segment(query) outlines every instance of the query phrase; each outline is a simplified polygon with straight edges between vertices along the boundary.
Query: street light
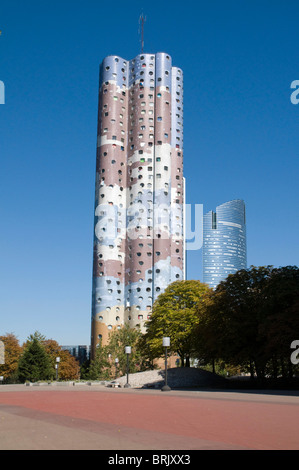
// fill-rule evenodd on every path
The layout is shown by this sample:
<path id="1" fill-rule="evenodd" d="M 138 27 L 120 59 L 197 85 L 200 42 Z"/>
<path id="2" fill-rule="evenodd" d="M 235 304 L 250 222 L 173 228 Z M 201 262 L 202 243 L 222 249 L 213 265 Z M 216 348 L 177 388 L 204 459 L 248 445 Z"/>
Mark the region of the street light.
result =
<path id="1" fill-rule="evenodd" d="M 115 380 L 117 377 L 117 370 L 118 362 L 119 362 L 118 358 L 115 358 Z"/>
<path id="2" fill-rule="evenodd" d="M 169 391 L 172 389 L 168 386 L 167 381 L 167 347 L 171 346 L 170 345 L 170 338 L 168 337 L 163 337 L 163 347 L 165 347 L 165 384 L 161 389 L 161 391 Z"/>
<path id="3" fill-rule="evenodd" d="M 56 372 L 56 380 L 58 380 L 58 371 L 60 359 L 60 357 L 56 357 L 56 362 L 55 366 Z"/>
<path id="4" fill-rule="evenodd" d="M 124 388 L 129 388 L 130 386 L 128 379 L 129 375 L 129 356 L 131 353 L 131 348 L 130 346 L 126 346 L 125 349 L 125 354 L 127 354 L 127 382 L 124 386 Z"/>

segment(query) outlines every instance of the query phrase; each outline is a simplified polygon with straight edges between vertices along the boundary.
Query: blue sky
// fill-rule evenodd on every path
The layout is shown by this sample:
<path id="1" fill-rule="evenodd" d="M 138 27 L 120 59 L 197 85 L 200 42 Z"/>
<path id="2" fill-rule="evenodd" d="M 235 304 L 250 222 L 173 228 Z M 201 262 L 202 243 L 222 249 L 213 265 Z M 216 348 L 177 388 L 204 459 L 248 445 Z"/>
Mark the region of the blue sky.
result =
<path id="1" fill-rule="evenodd" d="M 90 334 L 93 219 L 99 63 L 109 54 L 119 55 L 129 60 L 140 53 L 139 18 L 142 11 L 146 17 L 144 53 L 168 52 L 172 57 L 173 63 L 184 71 L 184 171 L 187 187 L 187 204 L 204 204 L 204 213 L 233 198 L 245 199 L 247 213 L 248 265 L 299 265 L 298 227 L 298 202 L 299 105 L 290 103 L 291 81 L 299 79 L 298 50 L 298 23 L 299 5 L 296 0 L 270 0 L 186 1 L 114 2 L 83 0 L 2 0 L 0 7 L 0 80 L 4 82 L 6 104 L 0 106 L 0 200 L 1 206 L 0 335 L 13 332 L 21 342 L 36 330 L 62 344 L 90 344 Z M 188 279 L 201 279 L 201 251 L 189 251 L 188 256 Z"/>

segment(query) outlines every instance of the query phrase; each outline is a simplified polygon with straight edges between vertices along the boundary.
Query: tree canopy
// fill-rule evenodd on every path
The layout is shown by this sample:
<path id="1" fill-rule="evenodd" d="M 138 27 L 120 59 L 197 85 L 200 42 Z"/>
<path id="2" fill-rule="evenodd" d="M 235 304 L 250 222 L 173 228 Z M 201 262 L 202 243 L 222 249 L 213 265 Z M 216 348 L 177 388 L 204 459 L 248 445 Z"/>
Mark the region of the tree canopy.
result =
<path id="1" fill-rule="evenodd" d="M 211 357 L 220 358 L 232 364 L 247 365 L 252 374 L 256 373 L 259 377 L 263 377 L 267 374 L 278 375 L 278 362 L 281 370 L 285 364 L 290 369 L 290 344 L 296 337 L 296 333 L 299 329 L 299 269 L 295 267 L 273 268 L 272 266 L 260 267 L 253 266 L 249 269 L 241 270 L 233 275 L 229 275 L 226 280 L 221 282 L 213 293 L 198 324 L 197 331 L 198 338 L 203 338 L 199 343 L 199 354 L 204 352 Z"/>
<path id="2" fill-rule="evenodd" d="M 127 358 L 125 352 L 125 346 L 131 346 L 131 352 L 129 360 L 130 372 L 131 373 L 137 372 L 143 368 L 143 360 L 142 353 L 138 345 L 142 335 L 139 329 L 132 329 L 127 323 L 119 329 L 113 330 L 109 335 L 109 343 L 104 347 L 99 346 L 96 351 L 95 357 L 91 362 L 89 370 L 89 378 L 94 380 L 99 379 L 110 379 L 117 375 L 124 375 L 126 371 Z M 116 357 L 118 361 L 117 367 L 115 364 Z"/>
<path id="3" fill-rule="evenodd" d="M 169 354 L 179 354 L 182 366 L 190 365 L 190 357 L 199 358 L 204 364 L 224 364 L 232 369 L 247 371 L 259 377 L 289 377 L 299 370 L 299 365 L 293 364 L 290 359 L 292 353 L 291 344 L 298 339 L 299 323 L 299 268 L 295 266 L 288 266 L 277 268 L 270 266 L 251 267 L 230 275 L 213 290 L 198 280 L 177 281 L 169 285 L 154 303 L 151 318 L 146 324 L 146 333 L 142 335 L 139 328 L 133 329 L 127 324 L 110 332 L 108 345 L 97 348 L 96 356 L 86 368 L 84 379 L 110 379 L 126 373 L 126 361 L 125 346 L 131 346 L 132 352 L 130 356 L 130 373 L 154 368 L 154 359 L 162 357 L 164 353 L 162 338 L 166 336 L 170 337 Z M 16 337 L 12 333 L 0 337 L 5 347 L 5 364 L 0 364 L 0 375 L 4 376 L 5 381 L 25 381 L 50 380 L 55 378 L 55 359 L 59 355 L 59 380 L 75 380 L 80 378 L 80 370 L 78 362 L 54 340 L 47 340 L 41 333 L 36 332 L 28 337 L 24 345 L 20 346 Z M 117 357 L 119 367 L 114 366 Z"/>
<path id="4" fill-rule="evenodd" d="M 54 373 L 50 359 L 40 341 L 35 337 L 31 340 L 30 340 L 25 348 L 23 353 L 20 358 L 18 365 L 18 376 L 20 381 L 23 382 L 27 381 L 34 382 L 41 380 L 52 380 Z"/>
<path id="5" fill-rule="evenodd" d="M 170 352 L 177 353 L 180 357 L 183 365 L 189 366 L 190 362 L 190 356 L 194 350 L 195 332 L 195 328 L 199 320 L 198 305 L 205 302 L 205 297 L 211 290 L 207 285 L 200 282 L 201 281 L 177 281 L 169 285 L 154 303 L 151 319 L 146 324 L 146 331 L 144 340 L 154 356 L 159 357 L 163 356 L 162 338 L 166 336 L 170 338 Z"/>
<path id="6" fill-rule="evenodd" d="M 75 380 L 80 378 L 80 369 L 79 364 L 75 358 L 67 351 L 63 349 L 56 341 L 47 339 L 40 332 L 36 332 L 28 337 L 26 342 L 21 347 L 17 338 L 14 334 L 10 333 L 0 337 L 5 346 L 5 364 L 0 365 L 0 375 L 4 376 L 5 383 L 23 381 L 52 380 L 55 376 L 55 367 L 56 357 L 60 356 L 59 371 L 59 380 Z"/>

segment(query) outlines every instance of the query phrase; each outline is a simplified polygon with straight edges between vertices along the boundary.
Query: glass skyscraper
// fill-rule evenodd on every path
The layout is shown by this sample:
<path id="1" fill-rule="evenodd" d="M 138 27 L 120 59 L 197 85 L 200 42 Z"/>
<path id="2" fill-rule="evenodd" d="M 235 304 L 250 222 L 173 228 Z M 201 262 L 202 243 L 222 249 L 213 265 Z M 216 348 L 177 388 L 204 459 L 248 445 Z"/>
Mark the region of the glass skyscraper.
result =
<path id="1" fill-rule="evenodd" d="M 233 274 L 241 269 L 246 269 L 247 265 L 246 234 L 245 204 L 243 200 L 232 200 L 216 207 L 216 212 L 210 210 L 203 218 L 203 282 L 207 284 L 214 289 L 221 281 L 226 279 L 229 274 Z"/>

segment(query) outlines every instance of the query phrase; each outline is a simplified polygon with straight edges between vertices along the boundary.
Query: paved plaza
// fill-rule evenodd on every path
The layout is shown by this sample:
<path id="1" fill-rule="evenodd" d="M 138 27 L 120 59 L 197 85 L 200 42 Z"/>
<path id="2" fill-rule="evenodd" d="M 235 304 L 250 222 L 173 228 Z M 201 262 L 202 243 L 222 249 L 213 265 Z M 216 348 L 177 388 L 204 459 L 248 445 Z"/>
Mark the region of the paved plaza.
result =
<path id="1" fill-rule="evenodd" d="M 260 450 L 299 449 L 298 425 L 299 421 L 299 399 L 296 393 L 247 392 L 194 390 L 190 391 L 176 390 L 169 391 L 116 388 L 109 388 L 99 385 L 83 385 L 58 384 L 41 386 L 9 385 L 0 386 L 0 450 L 174 450 L 178 449 L 183 450 Z"/>

